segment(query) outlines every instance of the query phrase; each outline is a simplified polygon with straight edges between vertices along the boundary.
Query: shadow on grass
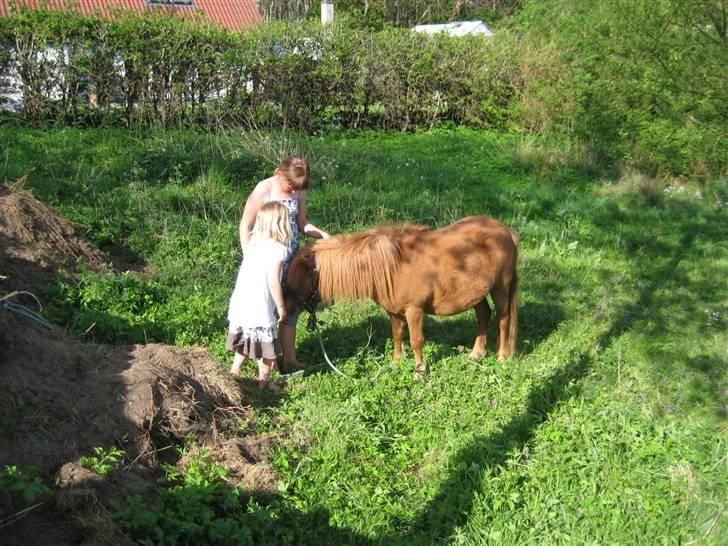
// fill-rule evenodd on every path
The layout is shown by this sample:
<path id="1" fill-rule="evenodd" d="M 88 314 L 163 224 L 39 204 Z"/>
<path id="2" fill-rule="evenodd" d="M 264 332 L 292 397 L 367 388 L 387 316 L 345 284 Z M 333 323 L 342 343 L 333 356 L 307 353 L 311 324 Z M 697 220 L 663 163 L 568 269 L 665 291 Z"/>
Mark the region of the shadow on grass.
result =
<path id="1" fill-rule="evenodd" d="M 490 435 L 476 438 L 449 460 L 449 467 L 457 469 L 441 485 L 438 491 L 407 530 L 400 533 L 371 538 L 350 529 L 338 527 L 332 523 L 330 511 L 320 506 L 301 511 L 284 507 L 281 497 L 250 491 L 241 493 L 221 482 L 184 484 L 162 491 L 153 508 L 133 501 L 125 503 L 122 513 L 128 534 L 136 540 L 155 540 L 155 536 L 178 543 L 261 545 L 296 544 L 366 545 L 383 544 L 428 544 L 446 542 L 456 527 L 466 522 L 472 509 L 476 491 L 484 472 L 497 474 L 512 453 L 522 451 L 531 440 L 538 427 L 559 404 L 580 392 L 579 380 L 589 368 L 590 360 L 585 353 L 574 353 L 568 362 L 530 392 L 525 409 L 499 430 Z"/>
<path id="2" fill-rule="evenodd" d="M 579 380 L 589 368 L 590 362 L 584 353 L 575 353 L 567 363 L 530 392 L 525 409 L 492 435 L 476 438 L 450 459 L 449 467 L 458 469 L 448 477 L 408 530 L 397 534 L 372 538 L 332 524 L 330 512 L 320 506 L 301 511 L 284 507 L 281 497 L 253 491 L 241 492 L 220 482 L 201 483 L 185 483 L 163 490 L 152 506 L 129 498 L 119 513 L 130 536 L 137 540 L 172 540 L 179 543 L 220 544 L 408 544 L 427 544 L 447 540 L 455 528 L 466 522 L 472 509 L 476 491 L 484 472 L 498 473 L 512 453 L 520 451 L 530 442 L 538 426 L 548 419 L 550 412 L 562 402 L 580 393 Z M 243 385 L 245 390 L 254 388 L 251 383 Z M 258 400 L 256 404 L 265 405 L 266 401 Z"/>
<path id="3" fill-rule="evenodd" d="M 488 436 L 477 438 L 450 459 L 449 467 L 461 469 L 450 475 L 441 485 L 438 491 L 405 533 L 383 538 L 381 542 L 395 544 L 427 544 L 447 541 L 456 528 L 467 523 L 481 477 L 487 471 L 497 475 L 507 462 L 509 455 L 523 450 L 531 440 L 537 428 L 548 419 L 549 414 L 562 402 L 578 395 L 581 389 L 579 381 L 584 377 L 592 365 L 591 358 L 585 353 L 575 353 L 570 360 L 543 382 L 537 385 L 530 391 L 524 411 L 515 417 L 498 431 Z M 673 270 L 684 256 L 682 249 L 692 242 L 694 236 L 689 231 L 682 238 L 674 254 L 666 260 L 652 281 L 643 284 L 636 301 L 617 311 L 612 326 L 595 340 L 599 346 L 607 347 L 636 320 L 654 304 L 655 293 L 663 284 L 664 275 Z M 709 362 L 707 368 L 713 369 Z"/>
<path id="4" fill-rule="evenodd" d="M 456 469 L 441 485 L 438 491 L 407 530 L 400 533 L 373 538 L 364 536 L 352 530 L 332 525 L 329 512 L 324 508 L 316 507 L 308 511 L 281 509 L 279 501 L 275 498 L 257 499 L 261 503 L 269 505 L 277 520 L 276 527 L 261 532 L 260 524 L 267 525 L 270 514 L 266 512 L 250 523 L 255 530 L 254 544 L 359 544 L 363 545 L 386 544 L 428 544 L 446 542 L 455 528 L 467 522 L 483 473 L 488 472 L 497 475 L 514 452 L 520 452 L 528 445 L 537 429 L 557 406 L 580 392 L 580 380 L 589 369 L 591 361 L 585 353 L 575 352 L 563 366 L 531 390 L 523 412 L 515 416 L 499 430 L 490 435 L 476 438 L 451 458 L 447 466 Z"/>
<path id="5" fill-rule="evenodd" d="M 725 402 L 726 370 L 720 344 L 712 341 L 721 335 L 725 338 L 721 313 L 726 311 L 725 258 L 725 245 L 718 242 L 728 240 L 728 226 L 724 211 L 693 202 L 664 203 L 664 208 L 639 207 L 639 203 L 633 203 L 631 223 L 618 226 L 625 252 L 632 265 L 634 280 L 639 288 L 637 295 L 613 314 L 614 329 L 621 332 L 632 331 L 643 337 L 652 365 L 642 369 L 660 391 L 664 383 L 680 384 L 678 397 L 692 404 L 712 407 L 714 415 L 723 418 L 728 412 Z M 594 222 L 605 230 L 615 231 L 614 219 L 606 215 L 595 217 Z"/>
<path id="6" fill-rule="evenodd" d="M 415 520 L 407 532 L 385 539 L 385 543 L 402 544 L 426 544 L 446 540 L 455 528 L 467 522 L 477 488 L 480 484 L 482 474 L 487 471 L 495 475 L 506 465 L 508 459 L 513 453 L 520 452 L 528 445 L 539 425 L 548 419 L 549 414 L 560 403 L 578 394 L 580 390 L 578 380 L 582 378 L 592 363 L 586 353 L 577 353 L 563 366 L 543 382 L 534 387 L 529 394 L 524 411 L 491 435 L 478 437 L 449 460 L 448 467 L 462 469 L 450 475 L 441 485 L 438 491 Z"/>
<path id="7" fill-rule="evenodd" d="M 331 361 L 341 361 L 352 357 L 364 348 L 377 354 L 390 358 L 391 323 L 387 317 L 378 314 L 354 324 L 346 324 L 330 321 L 320 325 L 324 345 Z M 466 355 L 470 352 L 476 333 L 477 322 L 472 310 L 452 317 L 442 317 L 426 316 L 424 329 L 426 358 L 432 365 L 445 358 L 462 354 Z M 520 325 L 518 355 L 525 355 L 530 353 L 556 330 L 565 317 L 563 307 L 556 303 L 530 302 L 519 306 L 519 321 Z M 318 337 L 315 333 L 310 333 L 298 344 L 297 351 L 301 360 L 313 364 L 320 364 L 324 362 Z M 498 329 L 494 311 L 489 324 L 487 350 L 489 355 L 497 355 L 497 345 Z M 308 316 L 305 312 L 299 322 L 298 329 L 305 328 Z M 412 356 L 408 346 L 408 338 L 405 332 L 405 350 L 408 357 Z M 316 368 L 325 371 L 329 368 Z"/>

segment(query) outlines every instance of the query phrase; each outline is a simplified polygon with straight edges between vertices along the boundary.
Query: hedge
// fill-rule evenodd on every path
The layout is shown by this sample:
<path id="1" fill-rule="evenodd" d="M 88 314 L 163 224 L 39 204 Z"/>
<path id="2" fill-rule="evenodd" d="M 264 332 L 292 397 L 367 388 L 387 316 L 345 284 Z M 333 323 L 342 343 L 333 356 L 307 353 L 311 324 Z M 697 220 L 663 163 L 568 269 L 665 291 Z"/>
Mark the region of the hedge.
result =
<path id="1" fill-rule="evenodd" d="M 22 10 L 0 21 L 0 78 L 17 81 L 22 95 L 22 115 L 27 121 L 36 122 L 155 124 L 238 124 L 294 128 L 307 131 L 329 125 L 409 130 L 448 121 L 475 127 L 491 127 L 505 124 L 515 90 L 512 82 L 518 81 L 507 49 L 484 37 L 428 36 L 397 28 L 373 33 L 336 24 L 324 26 L 314 22 L 264 24 L 236 33 L 156 11 L 143 14 L 119 11 L 113 19 L 92 18 L 70 10 Z"/>

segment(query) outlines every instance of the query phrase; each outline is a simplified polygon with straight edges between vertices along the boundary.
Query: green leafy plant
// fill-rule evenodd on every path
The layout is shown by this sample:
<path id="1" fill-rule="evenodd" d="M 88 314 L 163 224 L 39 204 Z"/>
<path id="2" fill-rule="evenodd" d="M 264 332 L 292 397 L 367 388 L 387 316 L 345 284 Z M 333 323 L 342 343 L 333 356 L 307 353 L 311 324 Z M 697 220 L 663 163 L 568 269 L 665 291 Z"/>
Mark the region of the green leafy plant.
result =
<path id="1" fill-rule="evenodd" d="M 153 506 L 149 507 L 137 496 L 128 497 L 125 504 L 114 502 L 112 507 L 118 520 L 131 536 L 144 540 L 154 537 L 155 541 L 173 544 L 192 541 L 204 544 L 224 543 L 245 545 L 255 543 L 252 538 L 253 532 L 246 523 L 249 517 L 241 500 L 239 489 L 227 485 L 227 473 L 222 466 L 211 461 L 209 452 L 202 451 L 191 456 L 183 476 L 168 465 L 165 471 L 167 487 L 163 489 Z"/>
<path id="2" fill-rule="evenodd" d="M 20 494 L 25 503 L 30 504 L 35 502 L 39 499 L 46 496 L 50 493 L 50 489 L 42 480 L 39 476 L 35 475 L 32 469 L 24 471 L 19 470 L 17 466 L 13 465 L 6 465 L 0 472 L 0 488 L 9 492 Z"/>
<path id="3" fill-rule="evenodd" d="M 125 451 L 115 446 L 113 446 L 107 450 L 102 447 L 94 447 L 95 456 L 82 456 L 80 459 L 81 464 L 85 467 L 102 476 L 107 476 L 116 468 L 125 455 Z"/>

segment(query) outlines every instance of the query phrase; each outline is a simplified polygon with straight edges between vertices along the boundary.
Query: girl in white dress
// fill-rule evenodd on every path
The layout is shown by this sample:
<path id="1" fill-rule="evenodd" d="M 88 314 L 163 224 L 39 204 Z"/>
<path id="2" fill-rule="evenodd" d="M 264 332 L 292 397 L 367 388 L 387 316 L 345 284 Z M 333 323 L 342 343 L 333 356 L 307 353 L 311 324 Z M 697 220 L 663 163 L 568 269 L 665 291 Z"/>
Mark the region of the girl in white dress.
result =
<path id="1" fill-rule="evenodd" d="M 290 156 L 280 163 L 271 177 L 259 182 L 247 198 L 240 223 L 240 242 L 244 253 L 252 232 L 258 210 L 265 202 L 280 201 L 288 210 L 292 237 L 288 245 L 291 252 L 289 261 L 298 250 L 300 234 L 319 239 L 329 237 L 328 233 L 309 222 L 307 218 L 307 191 L 310 181 L 310 169 L 307 160 L 299 156 Z M 279 329 L 283 360 L 282 364 L 286 371 L 294 371 L 300 368 L 297 358 L 295 347 L 297 316 L 289 314 L 285 321 L 281 321 Z"/>
<path id="2" fill-rule="evenodd" d="M 288 257 L 292 235 L 288 209 L 278 201 L 271 201 L 260 206 L 237 278 L 235 288 L 230 299 L 228 315 L 229 331 L 226 348 L 236 351 L 230 373 L 238 377 L 244 359 L 258 359 L 258 387 L 268 387 L 270 376 L 276 365 L 276 353 L 281 352 L 276 325 L 286 318 L 281 280 L 284 264 Z"/>

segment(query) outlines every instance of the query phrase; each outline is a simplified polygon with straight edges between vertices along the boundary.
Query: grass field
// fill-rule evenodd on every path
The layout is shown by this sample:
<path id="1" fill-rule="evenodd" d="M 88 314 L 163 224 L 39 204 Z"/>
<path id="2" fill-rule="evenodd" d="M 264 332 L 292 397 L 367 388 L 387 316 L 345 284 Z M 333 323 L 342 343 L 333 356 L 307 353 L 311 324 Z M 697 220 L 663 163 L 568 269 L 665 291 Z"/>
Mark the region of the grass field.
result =
<path id="1" fill-rule="evenodd" d="M 70 326 L 95 341 L 204 344 L 226 367 L 231 356 L 224 349 L 226 306 L 239 262 L 237 224 L 247 192 L 274 169 L 277 157 L 295 151 L 311 159 L 315 184 L 309 195 L 309 220 L 334 233 L 403 221 L 442 226 L 469 214 L 490 214 L 521 232 L 518 356 L 502 364 L 491 354 L 475 363 L 466 359 L 475 331 L 474 313 L 427 319 L 425 355 L 432 371 L 426 381 L 414 381 L 412 358 L 393 367 L 387 315 L 373 304 L 340 303 L 320 313 L 326 350 L 350 380 L 322 371 L 289 379 L 282 402 L 255 410 L 255 431 L 275 434 L 279 440 L 273 464 L 282 477 L 277 497 L 255 499 L 242 508 L 217 511 L 199 542 L 216 543 L 211 530 L 226 525 L 246 530 L 238 540 L 277 544 L 728 544 L 728 405 L 726 367 L 728 356 L 728 180 L 680 181 L 634 173 L 606 174 L 579 158 L 578 150 L 517 135 L 459 130 L 409 134 L 345 133 L 312 137 L 234 133 L 209 135 L 185 131 L 133 133 L 115 129 L 23 130 L 0 125 L 0 178 L 12 182 L 35 167 L 25 190 L 56 207 L 100 247 L 152 272 L 148 277 L 87 273 L 78 286 L 59 283 L 48 292 L 53 318 Z M 181 500 L 146 508 L 159 514 L 154 525 L 173 538 Z M 300 322 L 299 357 L 309 364 L 323 363 L 317 341 Z M 156 540 L 152 524 L 127 527 L 135 538 Z"/>

